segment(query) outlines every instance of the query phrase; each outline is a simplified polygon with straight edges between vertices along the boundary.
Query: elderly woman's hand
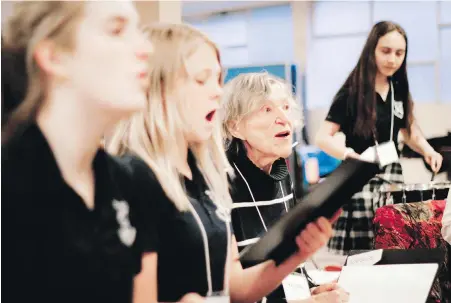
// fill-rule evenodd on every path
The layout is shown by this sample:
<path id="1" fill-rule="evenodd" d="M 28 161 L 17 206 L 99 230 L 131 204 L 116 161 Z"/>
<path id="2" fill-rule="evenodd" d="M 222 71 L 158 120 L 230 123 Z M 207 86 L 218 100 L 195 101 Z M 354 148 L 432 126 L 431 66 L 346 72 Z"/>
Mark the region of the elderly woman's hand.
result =
<path id="1" fill-rule="evenodd" d="M 299 300 L 289 301 L 289 303 L 342 303 L 349 302 L 349 294 L 342 288 L 335 283 L 324 284 L 319 286 L 312 289 L 311 294 L 312 292 L 312 297 L 303 300 Z"/>
<path id="2" fill-rule="evenodd" d="M 322 292 L 318 294 L 312 296 L 312 303 L 340 303 L 349 302 L 349 293 L 347 293 L 344 289 L 337 286 L 335 289 L 327 291 Z"/>
<path id="3" fill-rule="evenodd" d="M 332 225 L 338 218 L 342 211 L 340 210 L 329 220 L 323 217 L 318 218 L 315 222 L 309 223 L 306 227 L 296 238 L 296 242 L 299 250 L 297 254 L 300 260 L 304 261 L 311 257 L 314 253 L 327 244 L 328 240 L 332 237 L 333 233 Z"/>

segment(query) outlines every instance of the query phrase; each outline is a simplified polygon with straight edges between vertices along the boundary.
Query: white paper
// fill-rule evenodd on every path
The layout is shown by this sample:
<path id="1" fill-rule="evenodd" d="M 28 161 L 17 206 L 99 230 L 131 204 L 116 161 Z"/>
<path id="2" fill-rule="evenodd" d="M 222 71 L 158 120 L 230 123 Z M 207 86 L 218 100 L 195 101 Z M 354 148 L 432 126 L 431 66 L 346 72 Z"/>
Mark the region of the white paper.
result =
<path id="1" fill-rule="evenodd" d="M 308 299 L 311 295 L 307 279 L 304 275 L 294 273 L 289 275 L 283 280 L 282 284 L 284 289 L 285 295 L 287 301 L 299 300 Z"/>
<path id="2" fill-rule="evenodd" d="M 368 148 L 361 154 L 360 155 L 360 159 L 367 162 L 371 162 L 373 163 L 377 162 L 376 151 L 375 147 L 373 146 Z"/>
<path id="3" fill-rule="evenodd" d="M 315 283 L 320 285 L 329 283 L 336 282 L 339 277 L 340 273 L 339 271 L 330 271 L 318 270 L 314 269 L 316 270 L 308 270 L 307 272 L 308 274 L 312 279 Z"/>
<path id="4" fill-rule="evenodd" d="M 348 266 L 365 265 L 373 265 L 380 261 L 382 258 L 383 250 L 381 249 L 377 249 L 379 250 L 375 250 L 350 256 L 348 256 L 346 265 Z"/>
<path id="5" fill-rule="evenodd" d="M 396 265 L 357 266 L 347 266 L 343 267 L 338 284 L 350 294 L 350 299 L 349 303 L 415 303 L 424 303 L 427 299 L 429 293 L 438 268 L 438 264 L 400 264 Z"/>
<path id="6" fill-rule="evenodd" d="M 390 142 L 383 143 L 376 147 L 378 158 L 379 156 L 379 162 L 381 166 L 385 166 L 394 163 L 399 162 L 399 158 L 395 145 L 393 141 L 388 141 Z"/>

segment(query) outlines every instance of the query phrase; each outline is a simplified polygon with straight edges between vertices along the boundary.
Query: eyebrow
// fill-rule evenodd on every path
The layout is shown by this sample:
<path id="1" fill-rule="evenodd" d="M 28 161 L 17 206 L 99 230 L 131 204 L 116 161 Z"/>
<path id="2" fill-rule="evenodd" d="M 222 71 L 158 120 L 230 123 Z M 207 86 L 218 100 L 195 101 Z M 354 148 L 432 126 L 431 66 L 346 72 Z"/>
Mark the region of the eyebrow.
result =
<path id="1" fill-rule="evenodd" d="M 394 50 L 396 50 L 397 51 L 405 51 L 405 48 L 399 48 Z M 393 49 L 395 48 L 393 48 L 386 46 L 381 46 L 381 48 L 392 49 Z"/>

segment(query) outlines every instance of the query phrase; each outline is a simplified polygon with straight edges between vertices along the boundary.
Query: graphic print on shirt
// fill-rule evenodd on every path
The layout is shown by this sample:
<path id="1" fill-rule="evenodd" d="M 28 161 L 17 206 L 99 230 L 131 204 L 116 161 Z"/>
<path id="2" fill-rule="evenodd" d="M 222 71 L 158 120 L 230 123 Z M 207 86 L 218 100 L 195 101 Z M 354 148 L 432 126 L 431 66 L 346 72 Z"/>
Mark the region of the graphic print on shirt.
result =
<path id="1" fill-rule="evenodd" d="M 400 119 L 403 119 L 404 115 L 403 101 L 394 101 L 394 115 Z"/>
<path id="2" fill-rule="evenodd" d="M 118 231 L 118 236 L 122 243 L 129 247 L 134 243 L 136 236 L 136 228 L 132 226 L 129 217 L 129 204 L 124 200 L 121 201 L 115 200 L 112 201 L 113 206 L 116 211 L 116 217 L 118 224 L 119 222 L 120 227 Z"/>

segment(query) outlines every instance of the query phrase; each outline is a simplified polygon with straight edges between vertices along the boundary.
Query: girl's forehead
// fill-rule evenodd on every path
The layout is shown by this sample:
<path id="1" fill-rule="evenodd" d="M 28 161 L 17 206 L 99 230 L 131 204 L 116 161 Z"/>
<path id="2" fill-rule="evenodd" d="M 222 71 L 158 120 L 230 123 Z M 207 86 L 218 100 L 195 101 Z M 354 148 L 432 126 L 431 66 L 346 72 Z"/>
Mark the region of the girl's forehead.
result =
<path id="1" fill-rule="evenodd" d="M 405 50 L 406 48 L 406 43 L 405 39 L 400 33 L 396 31 L 391 31 L 393 32 L 388 33 L 380 38 L 377 44 L 381 47 L 393 49 L 398 50 Z"/>

